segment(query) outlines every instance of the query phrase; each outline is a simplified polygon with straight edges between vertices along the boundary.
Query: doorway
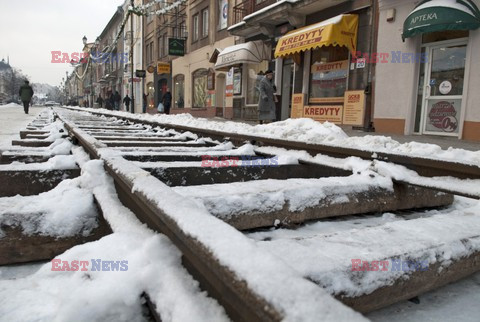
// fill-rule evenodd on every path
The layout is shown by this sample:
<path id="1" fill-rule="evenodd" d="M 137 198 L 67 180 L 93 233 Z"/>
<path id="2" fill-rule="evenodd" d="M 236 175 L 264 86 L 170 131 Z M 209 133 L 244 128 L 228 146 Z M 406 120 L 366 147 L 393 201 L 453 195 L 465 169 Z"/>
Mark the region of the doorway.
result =
<path id="1" fill-rule="evenodd" d="M 289 118 L 291 114 L 291 99 L 293 87 L 294 63 L 292 59 L 287 59 L 283 61 L 282 78 L 281 102 L 281 104 L 279 120 L 285 120 Z"/>
<path id="2" fill-rule="evenodd" d="M 466 86 L 465 75 L 467 56 L 467 39 L 447 41 L 425 45 L 421 50 L 426 56 L 424 64 L 422 62 L 417 101 L 417 108 L 415 122 L 415 132 L 422 134 L 450 136 L 459 136 L 460 126 L 462 111 L 462 103 L 465 99 L 464 94 L 464 89 Z"/>

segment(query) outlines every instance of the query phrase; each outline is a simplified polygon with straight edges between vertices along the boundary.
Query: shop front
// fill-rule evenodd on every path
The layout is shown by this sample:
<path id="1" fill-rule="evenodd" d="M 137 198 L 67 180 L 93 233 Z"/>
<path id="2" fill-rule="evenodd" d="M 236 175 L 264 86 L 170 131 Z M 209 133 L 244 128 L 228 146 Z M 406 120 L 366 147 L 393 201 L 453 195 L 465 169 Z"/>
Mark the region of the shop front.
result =
<path id="1" fill-rule="evenodd" d="M 271 48 L 262 41 L 252 41 L 228 47 L 220 51 L 216 60 L 215 67 L 216 71 L 226 71 L 224 97 L 233 97 L 233 118 L 237 119 L 254 120 L 258 120 L 258 105 L 259 97 L 258 84 L 262 77 L 265 71 L 269 69 L 269 65 L 271 58 Z"/>
<path id="2" fill-rule="evenodd" d="M 461 139 L 480 140 L 480 110 L 477 103 L 480 99 L 480 66 L 474 63 L 474 58 L 480 54 L 480 12 L 478 8 L 478 0 L 448 0 L 444 1 L 430 0 L 417 4 L 413 1 L 382 1 L 380 8 L 380 27 L 378 48 L 389 55 L 385 63 L 377 65 L 377 76 L 375 126 L 377 131 L 409 134 L 451 136 Z M 413 86 L 395 86 L 387 80 L 394 74 L 399 84 L 413 84 Z M 402 32 L 393 37 L 387 32 L 401 27 Z"/>
<path id="3" fill-rule="evenodd" d="M 339 124 L 363 126 L 365 113 L 365 88 L 362 81 L 358 82 L 351 78 L 351 71 L 356 69 L 357 38 L 359 19 L 358 14 L 342 14 L 332 18 L 298 29 L 291 31 L 283 36 L 278 40 L 275 52 L 275 58 L 282 58 L 282 90 L 282 109 L 289 109 L 289 115 L 293 118 L 310 118 L 322 122 L 327 121 Z M 288 81 L 291 77 L 293 84 Z M 288 90 L 293 88 L 293 92 Z"/>

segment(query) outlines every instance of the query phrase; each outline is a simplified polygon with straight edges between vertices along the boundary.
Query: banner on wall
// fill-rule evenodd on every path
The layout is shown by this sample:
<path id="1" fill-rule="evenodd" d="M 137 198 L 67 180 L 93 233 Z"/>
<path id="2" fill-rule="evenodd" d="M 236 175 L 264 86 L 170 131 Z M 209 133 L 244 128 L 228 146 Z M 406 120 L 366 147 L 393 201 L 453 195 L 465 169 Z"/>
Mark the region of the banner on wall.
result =
<path id="1" fill-rule="evenodd" d="M 219 29 L 221 30 L 227 28 L 228 24 L 228 0 L 221 0 L 219 14 Z"/>

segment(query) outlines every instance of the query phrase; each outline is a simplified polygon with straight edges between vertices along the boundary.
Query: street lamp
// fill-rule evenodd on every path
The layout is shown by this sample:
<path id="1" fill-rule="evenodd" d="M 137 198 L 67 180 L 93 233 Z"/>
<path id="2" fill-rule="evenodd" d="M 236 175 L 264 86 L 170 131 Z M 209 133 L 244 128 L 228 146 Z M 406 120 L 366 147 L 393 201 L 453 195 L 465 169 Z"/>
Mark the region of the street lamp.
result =
<path id="1" fill-rule="evenodd" d="M 85 35 L 82 39 L 84 45 L 88 44 L 87 43 L 87 38 Z"/>

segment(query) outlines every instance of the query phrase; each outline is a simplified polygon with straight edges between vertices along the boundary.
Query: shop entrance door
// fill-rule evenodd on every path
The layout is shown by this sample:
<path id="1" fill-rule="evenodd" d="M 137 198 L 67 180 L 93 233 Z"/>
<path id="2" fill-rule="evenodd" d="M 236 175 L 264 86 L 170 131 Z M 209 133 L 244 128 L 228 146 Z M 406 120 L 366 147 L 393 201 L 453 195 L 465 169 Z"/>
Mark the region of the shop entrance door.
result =
<path id="1" fill-rule="evenodd" d="M 293 86 L 293 77 L 294 73 L 293 72 L 294 65 L 292 59 L 286 59 L 284 61 L 282 73 L 282 82 L 281 97 L 281 101 L 280 116 L 277 115 L 277 119 L 281 120 L 285 120 L 290 117 L 291 101 L 292 92 Z"/>
<path id="2" fill-rule="evenodd" d="M 465 71 L 467 47 L 467 42 L 464 40 L 445 42 L 439 45 L 432 44 L 426 47 L 427 59 L 425 66 L 424 88 L 421 112 L 420 128 L 420 132 L 424 134 L 451 136 L 459 136 L 459 131 L 461 119 L 461 111 L 465 82 Z"/>

